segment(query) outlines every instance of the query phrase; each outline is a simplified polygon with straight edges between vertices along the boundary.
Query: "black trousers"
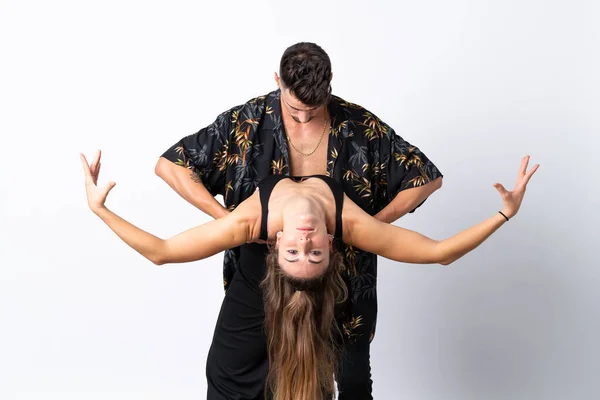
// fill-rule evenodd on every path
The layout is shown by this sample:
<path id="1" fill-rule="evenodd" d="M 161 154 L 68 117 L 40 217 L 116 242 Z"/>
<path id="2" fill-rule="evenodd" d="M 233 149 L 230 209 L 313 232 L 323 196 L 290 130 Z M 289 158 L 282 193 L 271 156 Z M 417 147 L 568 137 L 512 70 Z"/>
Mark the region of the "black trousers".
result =
<path id="1" fill-rule="evenodd" d="M 265 264 L 266 246 L 255 244 L 247 244 L 240 249 L 240 263 L 223 301 L 208 356 L 206 372 L 208 387 L 207 400 L 265 400 L 265 385 L 268 368 L 268 360 L 266 338 L 263 326 L 264 320 L 264 309 L 262 293 L 258 284 L 264 277 L 266 270 Z M 372 400 L 372 383 L 370 371 L 370 332 L 344 342 L 338 374 L 339 400 Z M 375 312 L 367 315 L 372 316 L 373 324 L 376 316 L 376 303 Z M 372 324 L 368 322 L 363 325 L 370 328 Z"/>

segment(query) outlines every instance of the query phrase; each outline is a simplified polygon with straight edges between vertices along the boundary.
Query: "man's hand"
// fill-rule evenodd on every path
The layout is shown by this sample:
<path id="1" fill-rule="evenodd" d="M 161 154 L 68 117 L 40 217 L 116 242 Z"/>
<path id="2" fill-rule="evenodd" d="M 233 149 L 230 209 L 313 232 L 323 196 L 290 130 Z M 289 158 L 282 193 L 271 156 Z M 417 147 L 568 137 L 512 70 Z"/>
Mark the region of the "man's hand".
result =
<path id="1" fill-rule="evenodd" d="M 211 195 L 203 184 L 197 181 L 190 170 L 182 166 L 180 166 L 160 156 L 155 168 L 155 173 L 161 178 L 177 193 L 187 201 L 194 206 L 205 213 L 216 219 L 221 218 L 231 212 L 224 207 Z"/>
<path id="2" fill-rule="evenodd" d="M 226 208 L 221 206 L 221 208 L 215 210 L 214 213 L 213 218 L 218 219 L 218 218 L 222 218 L 226 216 L 232 212 Z"/>

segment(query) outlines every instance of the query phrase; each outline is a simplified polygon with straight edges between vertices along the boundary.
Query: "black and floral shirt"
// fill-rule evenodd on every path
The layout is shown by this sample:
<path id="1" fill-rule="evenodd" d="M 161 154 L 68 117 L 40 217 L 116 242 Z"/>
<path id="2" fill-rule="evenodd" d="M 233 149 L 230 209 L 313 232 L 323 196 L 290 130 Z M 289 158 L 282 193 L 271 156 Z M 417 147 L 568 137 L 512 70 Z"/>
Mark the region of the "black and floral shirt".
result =
<path id="1" fill-rule="evenodd" d="M 212 195 L 223 195 L 225 207 L 231 210 L 254 193 L 259 182 L 268 175 L 279 174 L 290 175 L 288 147 L 283 127 L 280 102 L 280 91 L 276 90 L 264 96 L 260 96 L 220 114 L 214 122 L 196 133 L 183 138 L 166 151 L 162 156 L 175 163 L 191 170 L 198 176 Z M 433 163 L 417 148 L 396 134 L 389 126 L 363 107 L 348 102 L 332 95 L 328 108 L 332 120 L 328 144 L 327 174 L 341 184 L 346 195 L 369 214 L 374 215 L 388 205 L 400 191 L 429 183 L 442 175 Z M 356 303 L 362 299 L 376 301 L 376 256 L 345 244 L 345 258 L 346 274 L 351 302 Z M 239 249 L 232 249 L 225 252 L 224 261 L 224 285 L 226 290 L 238 266 Z M 362 324 L 360 315 L 354 315 L 354 322 L 349 322 L 348 329 L 354 329 Z M 374 321 L 368 329 L 373 336 Z"/>

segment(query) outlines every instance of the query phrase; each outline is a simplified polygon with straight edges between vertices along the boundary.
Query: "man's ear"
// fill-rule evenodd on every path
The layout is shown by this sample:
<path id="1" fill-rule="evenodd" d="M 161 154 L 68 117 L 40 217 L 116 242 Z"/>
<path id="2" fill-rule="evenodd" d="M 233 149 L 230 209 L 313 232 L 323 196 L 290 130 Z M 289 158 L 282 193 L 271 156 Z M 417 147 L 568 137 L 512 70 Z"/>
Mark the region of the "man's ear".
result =
<path id="1" fill-rule="evenodd" d="M 276 82 L 278 87 L 281 89 L 280 78 L 277 73 L 278 72 L 274 72 L 274 78 Z"/>

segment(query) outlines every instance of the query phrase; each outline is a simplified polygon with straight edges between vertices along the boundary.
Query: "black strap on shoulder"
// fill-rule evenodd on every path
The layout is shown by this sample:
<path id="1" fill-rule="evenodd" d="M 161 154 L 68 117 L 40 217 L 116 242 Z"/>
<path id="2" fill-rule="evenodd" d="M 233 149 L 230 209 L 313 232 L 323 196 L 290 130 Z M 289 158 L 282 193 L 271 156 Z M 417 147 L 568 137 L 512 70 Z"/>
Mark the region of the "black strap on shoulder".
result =
<path id="1" fill-rule="evenodd" d="M 343 231 L 342 224 L 342 210 L 343 206 L 344 194 L 342 187 L 332 178 L 324 175 L 318 175 L 317 177 L 321 178 L 329 187 L 334 197 L 336 209 L 336 224 L 335 229 L 334 238 L 342 242 L 342 235 Z"/>
<path id="2" fill-rule="evenodd" d="M 268 240 L 268 227 L 267 223 L 268 219 L 268 205 L 270 196 L 273 189 L 276 184 L 282 179 L 286 178 L 286 176 L 280 175 L 270 175 L 259 183 L 258 187 L 262 214 L 261 221 L 260 240 Z"/>

